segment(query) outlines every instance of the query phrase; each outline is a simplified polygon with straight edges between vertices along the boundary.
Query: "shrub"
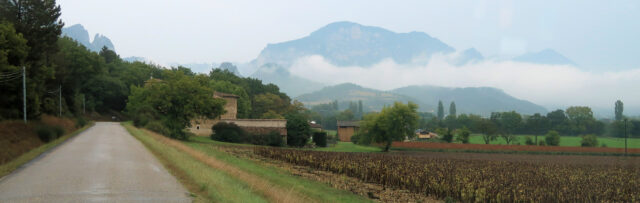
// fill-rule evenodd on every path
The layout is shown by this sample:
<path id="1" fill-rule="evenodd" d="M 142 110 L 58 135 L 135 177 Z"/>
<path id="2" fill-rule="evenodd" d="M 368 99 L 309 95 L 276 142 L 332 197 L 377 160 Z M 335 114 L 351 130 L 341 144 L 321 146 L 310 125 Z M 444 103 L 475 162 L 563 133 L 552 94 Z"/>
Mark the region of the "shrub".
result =
<path id="1" fill-rule="evenodd" d="M 601 147 L 605 148 L 608 147 L 604 142 L 603 144 L 602 142 Z"/>
<path id="2" fill-rule="evenodd" d="M 51 141 L 55 139 L 55 133 L 53 129 L 49 126 L 43 125 L 36 127 L 36 133 L 42 142 L 47 142 Z"/>
<path id="3" fill-rule="evenodd" d="M 536 144 L 531 137 L 527 136 L 526 138 L 525 136 L 525 144 L 528 145 L 534 145 Z"/>
<path id="4" fill-rule="evenodd" d="M 213 132 L 211 135 L 211 139 L 217 141 L 237 143 L 248 143 L 247 135 L 244 130 L 234 123 L 220 122 L 211 127 Z"/>
<path id="5" fill-rule="evenodd" d="M 548 132 L 545 137 L 545 141 L 546 145 L 553 146 L 558 146 L 560 141 L 560 137 L 558 132 L 552 130 Z"/>
<path id="6" fill-rule="evenodd" d="M 441 137 L 443 138 L 441 139 L 445 141 L 446 142 L 450 143 L 452 142 L 454 137 L 451 131 L 452 130 L 447 129 L 444 129 L 440 131 L 444 133 L 443 134 L 437 133 L 444 136 Z"/>
<path id="7" fill-rule="evenodd" d="M 327 147 L 327 133 L 325 132 L 314 132 L 313 135 L 312 139 L 316 146 L 321 147 Z"/>
<path id="8" fill-rule="evenodd" d="M 82 117 L 78 117 L 76 120 L 76 128 L 79 128 L 85 126 L 87 123 L 86 119 L 85 119 Z"/>
<path id="9" fill-rule="evenodd" d="M 581 146 L 584 147 L 597 147 L 598 145 L 598 141 L 596 136 L 592 134 L 590 134 L 582 137 Z"/>
<path id="10" fill-rule="evenodd" d="M 169 129 L 164 126 L 161 122 L 157 121 L 151 121 L 153 122 L 148 122 L 145 126 L 145 128 L 160 134 L 165 135 L 165 136 L 170 134 L 170 133 Z"/>
<path id="11" fill-rule="evenodd" d="M 360 137 L 361 136 L 357 133 L 355 133 L 355 134 L 350 137 L 352 138 L 350 138 L 352 143 L 357 144 L 358 144 Z"/>
<path id="12" fill-rule="evenodd" d="M 541 140 L 539 140 L 538 145 L 541 146 L 546 146 L 545 141 Z"/>
<path id="13" fill-rule="evenodd" d="M 540 140 L 538 143 L 539 146 L 546 146 L 546 144 L 544 140 Z"/>
<path id="14" fill-rule="evenodd" d="M 470 137 L 470 132 L 466 127 L 462 127 L 464 128 L 458 132 L 458 135 L 456 139 L 464 144 L 465 144 L 469 143 Z"/>
<path id="15" fill-rule="evenodd" d="M 276 147 L 283 146 L 284 144 L 282 136 L 277 131 L 273 131 L 267 134 L 262 134 L 254 135 L 250 137 L 250 142 L 251 144 L 260 145 L 272 146 Z"/>
<path id="16" fill-rule="evenodd" d="M 63 127 L 61 126 L 53 126 L 51 127 L 54 133 L 55 133 L 55 138 L 53 139 L 58 138 L 64 135 L 65 131 Z"/>

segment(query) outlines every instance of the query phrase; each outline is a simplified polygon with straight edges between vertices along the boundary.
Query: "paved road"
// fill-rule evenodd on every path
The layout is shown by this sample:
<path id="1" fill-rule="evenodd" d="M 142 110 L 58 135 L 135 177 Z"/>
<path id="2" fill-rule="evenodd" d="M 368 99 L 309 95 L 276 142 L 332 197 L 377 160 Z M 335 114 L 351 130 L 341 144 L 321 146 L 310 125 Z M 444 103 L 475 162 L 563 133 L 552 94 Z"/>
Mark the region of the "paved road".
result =
<path id="1" fill-rule="evenodd" d="M 171 175 L 167 172 L 159 162 L 140 142 L 130 135 L 119 123 L 99 122 L 96 125 L 36 160 L 30 162 L 27 166 L 0 180 L 0 202 L 191 202 L 186 189 Z"/>

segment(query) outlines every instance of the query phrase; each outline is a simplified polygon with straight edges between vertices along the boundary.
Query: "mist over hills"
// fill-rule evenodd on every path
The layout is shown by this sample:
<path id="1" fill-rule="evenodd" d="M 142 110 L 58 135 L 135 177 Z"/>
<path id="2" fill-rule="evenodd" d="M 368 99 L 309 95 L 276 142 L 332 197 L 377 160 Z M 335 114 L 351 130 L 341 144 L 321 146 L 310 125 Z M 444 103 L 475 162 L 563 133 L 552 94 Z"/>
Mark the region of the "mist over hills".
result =
<path id="1" fill-rule="evenodd" d="M 543 107 L 525 100 L 518 99 L 505 93 L 500 89 L 488 87 L 476 87 L 456 88 L 429 86 L 424 86 L 410 86 L 396 89 L 391 92 L 412 97 L 424 103 L 435 104 L 440 100 L 447 106 L 453 101 L 456 105 L 458 113 L 470 113 L 488 116 L 493 112 L 516 111 L 524 114 L 545 113 L 548 111 Z"/>
<path id="2" fill-rule="evenodd" d="M 114 46 L 110 39 L 98 33 L 94 37 L 93 41 L 91 43 L 88 32 L 81 24 L 76 24 L 69 27 L 62 28 L 62 35 L 67 36 L 75 40 L 90 50 L 95 52 L 99 52 L 104 46 L 111 50 L 115 50 Z"/>
<path id="3" fill-rule="evenodd" d="M 571 60 L 559 53 L 552 49 L 545 49 L 538 52 L 527 53 L 520 56 L 514 58 L 513 61 L 524 62 L 533 63 L 537 64 L 560 65 L 571 65 L 575 66 L 576 64 Z"/>
<path id="4" fill-rule="evenodd" d="M 309 106 L 328 103 L 337 100 L 341 107 L 346 106 L 345 104 L 350 102 L 356 102 L 360 100 L 363 102 L 363 109 L 365 112 L 378 111 L 386 105 L 390 105 L 397 101 L 405 103 L 410 101 L 419 105 L 421 111 L 425 111 L 430 112 L 434 110 L 433 105 L 423 103 L 417 99 L 391 92 L 383 91 L 367 88 L 351 83 L 345 83 L 332 86 L 325 87 L 320 90 L 306 94 L 301 95 L 295 98 L 297 100 Z"/>
<path id="5" fill-rule="evenodd" d="M 278 85 L 282 91 L 286 93 L 291 97 L 295 97 L 302 94 L 312 92 L 318 90 L 325 86 L 323 84 L 302 78 L 291 74 L 288 70 L 277 64 L 270 63 L 263 65 L 254 73 L 250 77 L 256 78 L 261 80 L 265 83 L 272 83 Z"/>

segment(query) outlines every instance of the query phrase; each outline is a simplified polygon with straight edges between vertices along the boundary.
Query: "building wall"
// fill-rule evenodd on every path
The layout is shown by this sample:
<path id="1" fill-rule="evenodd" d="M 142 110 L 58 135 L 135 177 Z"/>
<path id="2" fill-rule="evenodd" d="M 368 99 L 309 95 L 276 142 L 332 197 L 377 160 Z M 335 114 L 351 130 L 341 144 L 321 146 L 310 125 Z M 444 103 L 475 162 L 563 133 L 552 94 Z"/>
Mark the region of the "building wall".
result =
<path id="1" fill-rule="evenodd" d="M 237 117 L 237 98 L 233 97 L 224 97 L 224 99 L 226 102 L 224 108 L 226 111 L 226 113 L 220 116 L 222 117 L 219 118 L 224 119 L 236 119 Z"/>
<path id="2" fill-rule="evenodd" d="M 340 141 L 349 142 L 351 141 L 351 137 L 354 135 L 357 130 L 356 127 L 349 126 L 347 127 L 339 127 L 337 133 Z"/>
<path id="3" fill-rule="evenodd" d="M 286 120 L 282 119 L 227 119 L 219 120 L 196 120 L 192 121 L 189 131 L 197 135 L 202 136 L 210 136 L 212 133 L 212 126 L 219 122 L 225 122 L 234 123 L 246 131 L 251 134 L 266 134 L 275 131 L 279 132 L 283 136 L 287 136 L 286 125 Z"/>

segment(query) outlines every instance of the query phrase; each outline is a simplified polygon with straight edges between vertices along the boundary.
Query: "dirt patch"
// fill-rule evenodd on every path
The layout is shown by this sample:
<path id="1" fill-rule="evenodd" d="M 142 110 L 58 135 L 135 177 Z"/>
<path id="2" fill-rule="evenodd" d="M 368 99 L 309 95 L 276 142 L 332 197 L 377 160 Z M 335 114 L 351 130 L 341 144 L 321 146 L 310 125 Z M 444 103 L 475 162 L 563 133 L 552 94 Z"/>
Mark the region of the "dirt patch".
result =
<path id="1" fill-rule="evenodd" d="M 407 190 L 385 187 L 380 184 L 365 182 L 359 179 L 326 171 L 318 170 L 305 166 L 300 166 L 281 161 L 265 158 L 254 154 L 253 147 L 237 147 L 215 146 L 210 146 L 238 157 L 258 161 L 266 165 L 283 169 L 296 176 L 320 182 L 325 183 L 337 189 L 349 191 L 372 200 L 382 202 L 443 202 L 427 195 L 410 192 Z"/>

